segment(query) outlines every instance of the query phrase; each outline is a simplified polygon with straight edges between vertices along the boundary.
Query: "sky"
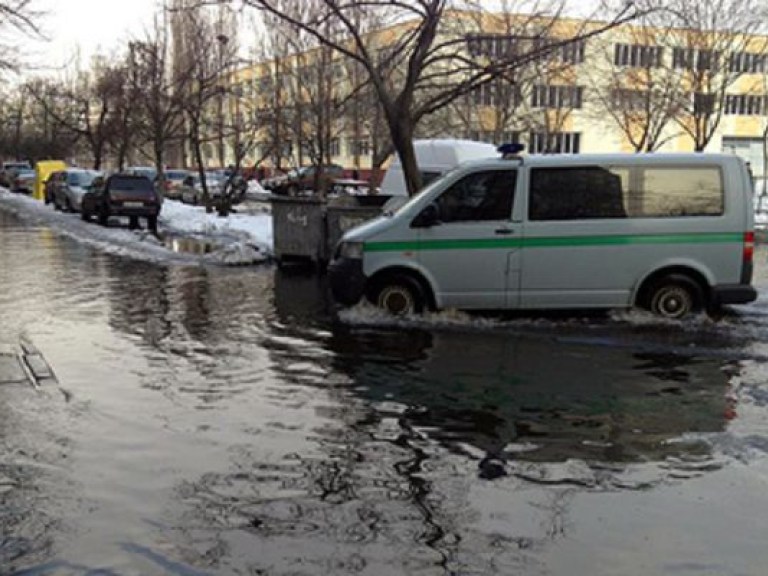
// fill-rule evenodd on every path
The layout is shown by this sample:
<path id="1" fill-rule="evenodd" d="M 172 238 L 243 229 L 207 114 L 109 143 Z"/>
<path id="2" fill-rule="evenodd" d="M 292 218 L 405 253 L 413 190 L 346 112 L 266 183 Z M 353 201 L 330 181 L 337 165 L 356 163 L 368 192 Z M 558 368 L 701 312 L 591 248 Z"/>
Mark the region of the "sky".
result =
<path id="1" fill-rule="evenodd" d="M 158 4 L 158 0 L 37 0 L 34 5 L 46 14 L 41 21 L 43 30 L 50 42 L 37 41 L 30 48 L 28 58 L 36 63 L 59 66 L 72 59 L 79 47 L 85 62 L 98 51 L 108 54 L 118 46 L 125 43 L 130 36 L 141 36 L 144 30 L 149 27 Z"/>

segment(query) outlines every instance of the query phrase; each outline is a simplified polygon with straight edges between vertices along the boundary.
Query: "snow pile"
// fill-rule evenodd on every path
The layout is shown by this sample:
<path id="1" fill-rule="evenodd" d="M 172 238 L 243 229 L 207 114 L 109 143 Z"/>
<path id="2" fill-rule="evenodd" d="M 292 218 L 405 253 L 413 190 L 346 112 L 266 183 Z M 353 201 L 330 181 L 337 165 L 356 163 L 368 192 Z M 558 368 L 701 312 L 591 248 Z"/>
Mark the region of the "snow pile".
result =
<path id="1" fill-rule="evenodd" d="M 206 263 L 232 265 L 257 263 L 266 261 L 271 257 L 273 240 L 271 215 L 266 205 L 238 206 L 240 212 L 224 217 L 206 213 L 204 208 L 184 205 L 176 201 L 166 200 L 160 214 L 158 226 L 158 237 L 146 230 L 129 230 L 126 218 L 112 218 L 108 227 L 82 221 L 79 214 L 57 212 L 51 206 L 24 195 L 10 193 L 7 189 L 0 187 L 0 209 L 14 214 L 24 221 L 46 226 L 58 233 L 112 254 L 152 261 L 172 261 L 188 263 Z M 175 250 L 177 238 L 201 242 L 206 245 L 206 250 L 198 253 Z"/>

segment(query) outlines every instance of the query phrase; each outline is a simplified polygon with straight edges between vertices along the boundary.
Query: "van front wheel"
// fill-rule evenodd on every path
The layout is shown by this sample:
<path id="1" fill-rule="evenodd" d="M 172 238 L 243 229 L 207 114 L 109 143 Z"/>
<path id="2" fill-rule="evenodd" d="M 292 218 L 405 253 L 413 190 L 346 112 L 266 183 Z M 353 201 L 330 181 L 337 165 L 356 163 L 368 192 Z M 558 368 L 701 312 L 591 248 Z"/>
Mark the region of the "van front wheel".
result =
<path id="1" fill-rule="evenodd" d="M 370 299 L 375 305 L 394 316 L 402 316 L 423 313 L 425 305 L 425 298 L 422 290 L 417 281 L 405 276 L 395 276 L 381 281 Z"/>
<path id="2" fill-rule="evenodd" d="M 646 303 L 646 307 L 654 314 L 661 317 L 671 319 L 680 319 L 692 313 L 701 309 L 703 299 L 702 290 L 696 282 L 685 276 L 679 275 L 670 275 L 659 280 L 650 287 Z"/>

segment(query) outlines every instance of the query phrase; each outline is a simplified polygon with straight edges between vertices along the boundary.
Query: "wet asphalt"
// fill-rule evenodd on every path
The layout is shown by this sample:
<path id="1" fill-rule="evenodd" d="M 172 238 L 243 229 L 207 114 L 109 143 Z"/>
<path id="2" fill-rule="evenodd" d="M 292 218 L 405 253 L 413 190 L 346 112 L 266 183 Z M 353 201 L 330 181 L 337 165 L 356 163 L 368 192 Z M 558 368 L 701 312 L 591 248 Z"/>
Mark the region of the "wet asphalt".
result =
<path id="1" fill-rule="evenodd" d="M 768 456 L 768 343 L 768 250 L 758 247 L 755 283 L 762 296 L 755 304 L 732 309 L 718 322 L 698 317 L 682 323 L 660 322 L 640 313 L 521 315 L 499 319 L 452 314 L 395 322 L 365 308 L 339 312 L 332 304 L 323 276 L 301 268 L 281 269 L 271 265 L 232 268 L 143 261 L 108 254 L 0 212 L 0 574 L 48 575 L 389 574 L 655 575 L 763 575 L 768 557 Z"/>

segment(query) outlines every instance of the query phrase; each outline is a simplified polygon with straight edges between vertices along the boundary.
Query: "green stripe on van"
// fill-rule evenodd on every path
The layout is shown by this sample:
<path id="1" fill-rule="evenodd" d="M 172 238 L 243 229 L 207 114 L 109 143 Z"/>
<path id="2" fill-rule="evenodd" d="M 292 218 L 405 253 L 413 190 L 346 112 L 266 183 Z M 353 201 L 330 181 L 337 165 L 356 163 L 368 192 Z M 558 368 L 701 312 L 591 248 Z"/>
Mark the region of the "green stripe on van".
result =
<path id="1" fill-rule="evenodd" d="M 478 239 L 452 239 L 425 241 L 365 242 L 363 251 L 372 252 L 427 250 L 482 249 L 563 247 L 572 246 L 603 246 L 657 244 L 727 243 L 743 243 L 743 233 L 704 233 L 700 234 L 627 235 L 572 236 L 558 237 L 500 238 Z"/>

